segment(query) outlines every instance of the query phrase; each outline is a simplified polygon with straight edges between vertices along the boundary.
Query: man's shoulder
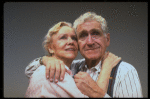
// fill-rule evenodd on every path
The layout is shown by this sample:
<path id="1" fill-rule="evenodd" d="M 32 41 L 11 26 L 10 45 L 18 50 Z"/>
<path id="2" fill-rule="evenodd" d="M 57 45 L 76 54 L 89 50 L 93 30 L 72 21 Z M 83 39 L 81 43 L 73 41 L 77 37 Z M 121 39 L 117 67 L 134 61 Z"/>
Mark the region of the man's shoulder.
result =
<path id="1" fill-rule="evenodd" d="M 122 61 L 119 66 L 118 68 L 119 72 L 124 73 L 122 72 L 126 73 L 133 70 L 136 70 L 134 66 L 129 63 L 128 63 L 124 61 Z"/>
<path id="2" fill-rule="evenodd" d="M 84 58 L 82 59 L 74 60 L 71 65 L 71 67 L 79 67 L 85 63 L 85 59 Z"/>
<path id="3" fill-rule="evenodd" d="M 80 67 L 82 67 L 84 65 L 85 61 L 85 59 L 77 59 L 79 60 L 74 60 L 71 65 L 71 69 L 73 74 L 75 74 L 79 71 Z"/>
<path id="4" fill-rule="evenodd" d="M 85 58 L 81 59 L 73 60 L 72 64 L 73 63 L 80 63 L 85 62 Z"/>
<path id="5" fill-rule="evenodd" d="M 35 81 L 39 80 L 37 81 L 42 81 L 46 78 L 45 75 L 45 66 L 43 65 L 41 66 L 35 70 L 35 71 L 30 78 L 31 81 L 31 79 Z"/>
<path id="6" fill-rule="evenodd" d="M 134 66 L 127 62 L 123 61 L 120 63 L 120 67 L 125 68 L 128 70 L 135 69 Z"/>
<path id="7" fill-rule="evenodd" d="M 43 65 L 42 64 L 39 68 L 38 67 L 34 73 L 35 74 L 36 74 L 43 73 L 41 74 L 45 73 L 45 68 L 47 68 Z"/>

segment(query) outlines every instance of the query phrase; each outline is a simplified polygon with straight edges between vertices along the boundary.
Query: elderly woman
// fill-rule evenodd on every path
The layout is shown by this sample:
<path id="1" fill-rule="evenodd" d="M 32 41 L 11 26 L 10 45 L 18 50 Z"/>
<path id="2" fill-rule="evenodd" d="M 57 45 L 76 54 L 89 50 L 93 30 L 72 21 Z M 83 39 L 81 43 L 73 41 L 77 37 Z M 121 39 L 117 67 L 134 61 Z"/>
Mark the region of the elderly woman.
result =
<path id="1" fill-rule="evenodd" d="M 70 23 L 64 22 L 60 22 L 55 25 L 49 30 L 47 35 L 46 35 L 44 43 L 44 47 L 51 57 L 55 58 L 62 61 L 65 65 L 65 68 L 71 72 L 70 67 L 73 60 L 74 60 L 78 53 L 78 49 L 77 38 L 75 33 Z M 25 97 L 88 97 L 80 92 L 76 85 L 72 76 L 70 72 L 70 74 L 66 72 L 64 80 L 60 82 L 59 80 L 58 83 L 50 82 L 47 78 L 46 80 L 45 71 L 46 73 L 44 64 L 43 66 L 41 66 L 34 72 L 30 78 L 29 85 L 26 92 Z M 107 65 L 114 63 L 112 62 L 113 61 L 108 59 L 112 57 L 115 59 L 118 59 L 115 57 L 111 54 L 112 55 L 108 58 L 106 58 L 108 61 Z M 96 84 L 95 86 L 99 87 L 98 85 Z"/>

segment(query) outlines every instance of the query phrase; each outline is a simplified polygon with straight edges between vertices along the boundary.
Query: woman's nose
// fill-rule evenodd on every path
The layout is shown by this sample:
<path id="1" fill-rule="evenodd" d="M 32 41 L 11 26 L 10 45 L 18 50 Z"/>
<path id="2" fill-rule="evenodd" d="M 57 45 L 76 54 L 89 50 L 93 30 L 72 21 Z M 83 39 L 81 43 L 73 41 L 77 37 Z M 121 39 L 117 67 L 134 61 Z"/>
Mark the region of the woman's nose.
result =
<path id="1" fill-rule="evenodd" d="M 74 40 L 73 42 L 72 38 L 68 38 L 68 42 L 69 44 L 73 44 Z"/>

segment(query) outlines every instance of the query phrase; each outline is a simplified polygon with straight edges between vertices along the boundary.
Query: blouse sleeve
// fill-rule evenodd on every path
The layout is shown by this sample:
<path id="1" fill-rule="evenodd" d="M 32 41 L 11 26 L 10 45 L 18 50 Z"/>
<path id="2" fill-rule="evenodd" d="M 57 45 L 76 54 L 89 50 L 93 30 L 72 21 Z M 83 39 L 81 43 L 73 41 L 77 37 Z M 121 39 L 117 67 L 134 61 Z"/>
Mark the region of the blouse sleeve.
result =
<path id="1" fill-rule="evenodd" d="M 45 66 L 40 66 L 33 74 L 30 79 L 29 84 L 29 85 L 26 92 L 25 97 L 46 97 L 44 98 L 49 97 L 67 97 L 65 98 L 74 97 L 81 97 L 81 98 L 83 97 L 88 98 L 87 96 L 82 94 L 79 90 L 75 84 L 75 83 L 72 77 L 67 73 L 65 73 L 65 76 L 64 81 L 58 82 L 59 83 L 50 82 L 47 78 L 46 80 L 45 73 Z"/>

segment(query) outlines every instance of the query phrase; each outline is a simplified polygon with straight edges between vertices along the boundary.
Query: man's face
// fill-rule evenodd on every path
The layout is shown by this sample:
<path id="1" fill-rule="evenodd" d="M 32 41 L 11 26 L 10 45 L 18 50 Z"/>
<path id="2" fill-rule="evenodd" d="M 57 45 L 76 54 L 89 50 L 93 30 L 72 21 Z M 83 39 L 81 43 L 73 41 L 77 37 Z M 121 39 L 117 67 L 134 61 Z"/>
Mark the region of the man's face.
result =
<path id="1" fill-rule="evenodd" d="M 110 34 L 108 33 L 105 35 L 104 35 L 100 25 L 99 22 L 95 21 L 87 21 L 82 24 L 80 24 L 77 28 L 77 35 L 79 47 L 81 55 L 86 59 L 91 60 L 97 60 L 102 59 L 104 54 L 105 54 L 106 48 L 109 46 L 110 42 Z"/>

